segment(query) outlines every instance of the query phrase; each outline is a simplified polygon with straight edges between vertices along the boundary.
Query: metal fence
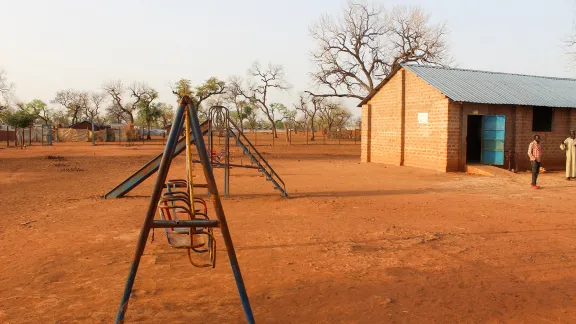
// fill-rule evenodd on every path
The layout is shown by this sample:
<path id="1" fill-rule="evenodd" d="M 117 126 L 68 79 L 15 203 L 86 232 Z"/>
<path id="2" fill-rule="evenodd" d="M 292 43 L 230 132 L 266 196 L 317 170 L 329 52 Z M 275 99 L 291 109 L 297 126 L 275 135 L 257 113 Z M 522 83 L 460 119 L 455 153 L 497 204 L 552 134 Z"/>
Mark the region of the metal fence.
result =
<path id="1" fill-rule="evenodd" d="M 24 129 L 20 128 L 17 129 L 13 127 L 6 125 L 0 125 L 0 146 L 6 146 L 29 145 L 33 143 L 43 143 L 43 125 L 35 125 Z M 46 141 L 46 137 L 44 135 L 44 142 Z"/>
<path id="2" fill-rule="evenodd" d="M 277 137 L 273 136 L 272 130 L 251 130 L 245 129 L 244 132 L 245 136 L 255 145 L 334 145 L 360 144 L 361 139 L 360 134 L 360 129 L 350 130 L 334 130 L 330 131 L 326 130 L 305 130 L 301 131 L 289 130 L 288 131 L 279 129 L 277 131 Z"/>

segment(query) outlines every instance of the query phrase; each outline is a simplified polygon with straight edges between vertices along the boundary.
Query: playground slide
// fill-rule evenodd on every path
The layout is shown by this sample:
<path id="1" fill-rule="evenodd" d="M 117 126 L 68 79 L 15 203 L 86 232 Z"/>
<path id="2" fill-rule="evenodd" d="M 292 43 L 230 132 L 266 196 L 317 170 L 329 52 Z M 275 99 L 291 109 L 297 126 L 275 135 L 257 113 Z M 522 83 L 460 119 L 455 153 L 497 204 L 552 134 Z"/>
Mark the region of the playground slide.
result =
<path id="1" fill-rule="evenodd" d="M 163 153 L 161 153 L 113 189 L 104 196 L 105 199 L 114 198 L 120 198 L 130 191 L 153 174 L 158 170 Z M 174 155 L 175 157 L 185 150 L 186 146 L 185 139 L 183 136 L 177 143 Z M 203 135 L 209 131 L 209 121 L 206 121 L 201 124 L 201 130 Z M 192 139 L 192 144 L 194 143 L 194 139 Z"/>

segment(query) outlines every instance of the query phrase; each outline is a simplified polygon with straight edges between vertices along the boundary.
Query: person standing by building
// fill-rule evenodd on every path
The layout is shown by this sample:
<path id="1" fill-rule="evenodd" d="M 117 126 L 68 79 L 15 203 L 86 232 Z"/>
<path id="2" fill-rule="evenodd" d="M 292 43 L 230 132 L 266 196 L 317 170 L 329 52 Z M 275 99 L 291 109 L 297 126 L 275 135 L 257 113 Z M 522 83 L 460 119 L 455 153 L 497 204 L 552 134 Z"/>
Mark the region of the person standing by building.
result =
<path id="1" fill-rule="evenodd" d="M 531 184 L 533 189 L 539 189 L 539 186 L 537 184 L 537 180 L 540 170 L 541 161 L 542 153 L 540 142 L 540 135 L 534 135 L 534 141 L 531 142 L 528 149 L 528 153 L 530 160 L 532 171 L 532 182 Z"/>
<path id="2" fill-rule="evenodd" d="M 570 133 L 570 136 L 561 143 L 560 147 L 566 154 L 566 181 L 571 179 L 576 178 L 576 133 L 573 129 Z"/>

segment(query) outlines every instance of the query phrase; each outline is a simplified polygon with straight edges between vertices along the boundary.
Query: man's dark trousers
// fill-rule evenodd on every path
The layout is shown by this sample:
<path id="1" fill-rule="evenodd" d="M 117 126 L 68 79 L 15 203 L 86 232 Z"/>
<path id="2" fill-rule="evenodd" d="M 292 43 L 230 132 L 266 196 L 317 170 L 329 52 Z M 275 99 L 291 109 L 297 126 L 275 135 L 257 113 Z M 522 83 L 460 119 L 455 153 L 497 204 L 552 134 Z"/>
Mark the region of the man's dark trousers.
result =
<path id="1" fill-rule="evenodd" d="M 540 170 L 540 164 L 542 163 L 535 161 L 531 161 L 532 173 L 532 186 L 536 186 L 537 180 Z"/>

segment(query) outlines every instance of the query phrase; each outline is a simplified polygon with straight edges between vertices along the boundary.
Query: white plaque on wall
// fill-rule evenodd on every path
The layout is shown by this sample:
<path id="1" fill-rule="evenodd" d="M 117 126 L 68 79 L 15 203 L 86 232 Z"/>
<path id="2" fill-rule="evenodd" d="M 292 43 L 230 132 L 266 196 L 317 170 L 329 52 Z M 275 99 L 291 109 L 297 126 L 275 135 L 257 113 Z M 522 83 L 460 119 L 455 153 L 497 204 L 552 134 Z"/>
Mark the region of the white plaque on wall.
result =
<path id="1" fill-rule="evenodd" d="M 428 124 L 428 113 L 426 112 L 422 112 L 418 113 L 418 124 Z"/>

